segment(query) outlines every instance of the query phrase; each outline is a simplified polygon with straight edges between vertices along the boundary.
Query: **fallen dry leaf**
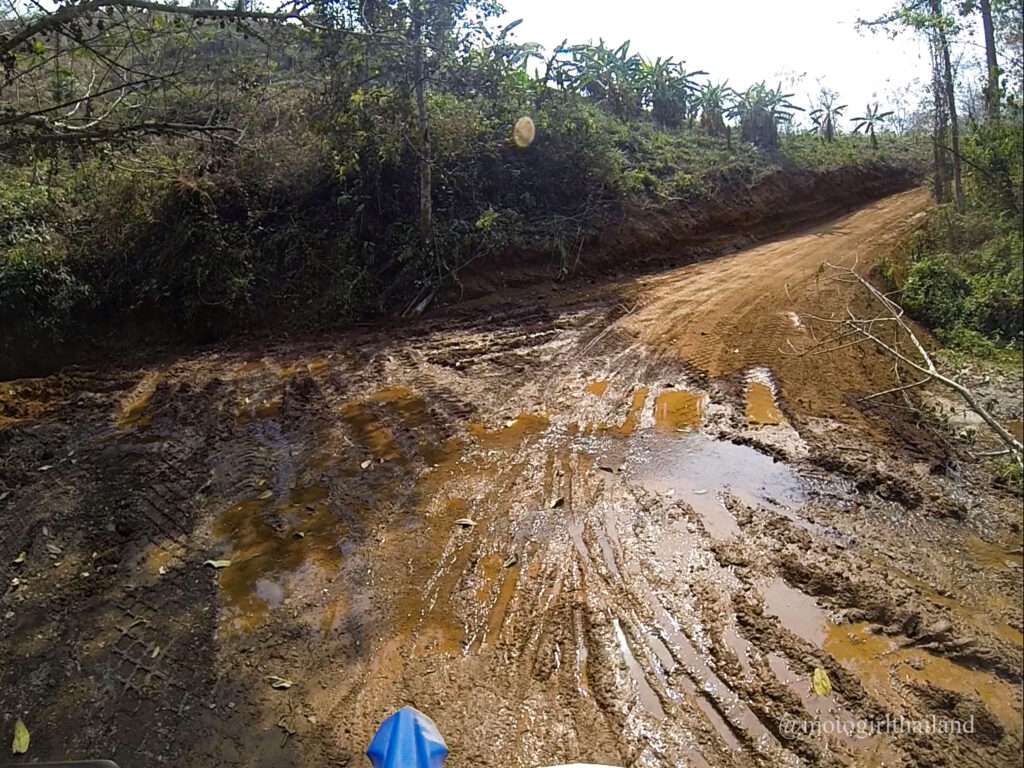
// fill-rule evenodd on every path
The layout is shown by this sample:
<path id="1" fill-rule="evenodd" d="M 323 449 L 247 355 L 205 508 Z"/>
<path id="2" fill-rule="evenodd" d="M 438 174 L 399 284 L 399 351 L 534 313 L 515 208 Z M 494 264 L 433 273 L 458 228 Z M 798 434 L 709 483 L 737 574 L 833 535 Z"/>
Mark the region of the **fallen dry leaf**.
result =
<path id="1" fill-rule="evenodd" d="M 13 755 L 26 754 L 29 748 L 31 739 L 29 730 L 21 719 L 15 721 L 11 751 Z"/>
<path id="2" fill-rule="evenodd" d="M 812 683 L 814 691 L 818 696 L 827 696 L 831 694 L 832 690 L 832 685 L 830 679 L 826 670 L 818 666 L 814 671 L 812 679 Z"/>
<path id="3" fill-rule="evenodd" d="M 216 569 L 221 569 L 226 568 L 230 566 L 232 562 L 231 560 L 206 560 L 202 565 L 212 567 Z"/>
<path id="4" fill-rule="evenodd" d="M 268 677 L 272 688 L 279 690 L 286 690 L 290 688 L 294 685 L 293 681 L 276 675 L 273 675 Z"/>

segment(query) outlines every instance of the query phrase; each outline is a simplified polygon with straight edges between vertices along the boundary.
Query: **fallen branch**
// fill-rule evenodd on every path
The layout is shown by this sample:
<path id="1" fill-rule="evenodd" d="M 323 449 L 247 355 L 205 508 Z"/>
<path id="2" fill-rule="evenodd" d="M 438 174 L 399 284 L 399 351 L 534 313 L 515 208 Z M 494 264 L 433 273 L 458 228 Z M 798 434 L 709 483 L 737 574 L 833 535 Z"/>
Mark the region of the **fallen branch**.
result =
<path id="1" fill-rule="evenodd" d="M 880 291 L 852 267 L 839 266 L 826 262 L 827 267 L 850 277 L 843 282 L 855 281 L 860 283 L 889 314 L 883 317 L 859 318 L 847 307 L 845 320 L 827 320 L 827 322 L 840 324 L 850 331 L 861 336 L 863 340 L 869 340 L 894 359 L 897 375 L 900 362 L 923 376 L 921 380 L 870 395 L 861 401 L 868 401 L 892 393 L 903 392 L 931 381 L 936 382 L 957 393 L 972 410 L 989 426 L 1018 464 L 1024 467 L 1024 446 L 994 417 L 978 401 L 977 397 L 966 386 L 940 372 L 923 344 L 906 321 L 904 309 L 887 295 Z M 892 343 L 884 341 L 874 330 L 873 325 L 882 321 L 894 321 L 899 327 Z M 917 359 L 912 358 L 898 347 L 899 331 L 904 333 L 914 348 Z M 849 345 L 841 345 L 837 350 Z"/>

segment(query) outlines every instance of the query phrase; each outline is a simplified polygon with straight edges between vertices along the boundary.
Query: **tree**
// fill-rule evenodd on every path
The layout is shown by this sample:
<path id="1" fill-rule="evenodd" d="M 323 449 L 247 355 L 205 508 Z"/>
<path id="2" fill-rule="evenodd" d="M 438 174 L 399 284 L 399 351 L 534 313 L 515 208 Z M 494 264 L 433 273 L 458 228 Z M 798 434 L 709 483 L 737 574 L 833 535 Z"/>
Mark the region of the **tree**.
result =
<path id="1" fill-rule="evenodd" d="M 979 5 L 982 18 L 986 52 L 987 74 L 987 80 L 984 93 L 987 115 L 989 119 L 996 119 L 999 113 L 1000 97 L 1000 73 L 996 48 L 992 8 L 990 0 L 980 0 Z"/>
<path id="2" fill-rule="evenodd" d="M 243 7 L 221 9 L 205 4 L 185 6 L 147 0 L 87 0 L 52 6 L 32 2 L 22 6 L 12 2 L 0 23 L 0 61 L 6 73 L 0 91 L 5 106 L 0 107 L 0 152 L 27 146 L 86 146 L 133 140 L 145 135 L 187 136 L 212 140 L 237 138 L 238 129 L 196 109 L 203 99 L 194 98 L 184 105 L 176 88 L 185 81 L 191 89 L 215 87 L 208 75 L 210 59 L 229 50 L 242 56 L 250 38 L 276 37 L 276 54 L 281 56 L 316 23 L 303 0 L 288 0 L 274 11 Z"/>
<path id="3" fill-rule="evenodd" d="M 926 35 L 932 56 L 932 75 L 935 106 L 934 151 L 935 164 L 936 198 L 941 202 L 946 199 L 946 167 L 952 167 L 953 197 L 957 210 L 963 210 L 964 202 L 961 165 L 960 132 L 955 95 L 956 88 L 950 53 L 950 37 L 958 28 L 954 18 L 943 13 L 942 0 L 904 0 L 892 12 L 873 20 L 859 19 L 858 27 L 888 29 L 893 36 L 901 29 L 910 29 Z"/>
<path id="4" fill-rule="evenodd" d="M 885 120 L 893 115 L 893 111 L 880 112 L 880 107 L 877 101 L 876 103 L 867 105 L 864 115 L 852 118 L 854 124 L 853 133 L 865 132 L 870 138 L 871 144 L 873 148 L 878 149 L 878 144 L 876 134 L 877 128 L 883 125 Z"/>
<path id="5" fill-rule="evenodd" d="M 831 142 L 836 138 L 838 120 L 848 105 L 837 105 L 838 95 L 834 92 L 823 88 L 818 98 L 818 107 L 812 110 L 809 115 L 815 125 L 817 131 L 824 141 Z"/>

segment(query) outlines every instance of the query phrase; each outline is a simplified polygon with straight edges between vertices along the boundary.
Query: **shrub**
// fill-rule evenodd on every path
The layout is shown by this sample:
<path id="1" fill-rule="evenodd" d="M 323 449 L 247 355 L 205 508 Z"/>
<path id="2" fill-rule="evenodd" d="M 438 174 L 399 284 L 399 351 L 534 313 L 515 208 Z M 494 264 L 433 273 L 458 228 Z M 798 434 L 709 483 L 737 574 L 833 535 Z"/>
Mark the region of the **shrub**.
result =
<path id="1" fill-rule="evenodd" d="M 947 254 L 938 254 L 920 259 L 911 266 L 903 290 L 904 305 L 908 311 L 933 327 L 950 328 L 957 326 L 965 316 L 965 301 L 970 291 L 968 279 L 953 266 L 951 257 Z"/>

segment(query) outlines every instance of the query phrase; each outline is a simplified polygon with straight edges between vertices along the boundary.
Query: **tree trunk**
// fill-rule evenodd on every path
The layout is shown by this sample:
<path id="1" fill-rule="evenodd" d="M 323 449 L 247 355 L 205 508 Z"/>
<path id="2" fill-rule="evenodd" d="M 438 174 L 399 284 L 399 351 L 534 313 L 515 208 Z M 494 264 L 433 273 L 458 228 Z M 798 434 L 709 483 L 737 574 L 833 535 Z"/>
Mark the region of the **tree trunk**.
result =
<path id="1" fill-rule="evenodd" d="M 432 163 L 429 118 L 426 101 L 427 79 L 425 61 L 424 21 L 422 0 L 416 0 L 413 5 L 414 69 L 418 140 L 417 144 L 419 189 L 419 231 L 421 242 L 425 245 L 432 241 Z"/>
<path id="2" fill-rule="evenodd" d="M 980 7 L 982 18 L 986 50 L 987 70 L 987 81 L 984 94 L 987 117 L 991 119 L 998 119 L 1000 104 L 999 70 L 992 14 L 991 0 L 980 0 Z"/>
<path id="3" fill-rule="evenodd" d="M 949 181 L 947 159 L 947 129 L 948 125 L 942 81 L 940 57 L 936 37 L 933 33 L 929 38 L 930 51 L 932 56 L 932 82 L 934 105 L 934 128 L 933 132 L 934 172 L 934 186 L 933 193 L 937 203 L 943 204 L 949 201 Z"/>
<path id="4" fill-rule="evenodd" d="M 951 143 L 954 203 L 958 211 L 964 211 L 964 202 L 960 155 L 959 130 L 955 98 L 955 89 L 947 36 L 942 25 L 942 9 L 941 0 L 931 0 L 931 6 L 937 27 L 937 36 L 941 58 L 946 105 L 948 109 Z"/>

